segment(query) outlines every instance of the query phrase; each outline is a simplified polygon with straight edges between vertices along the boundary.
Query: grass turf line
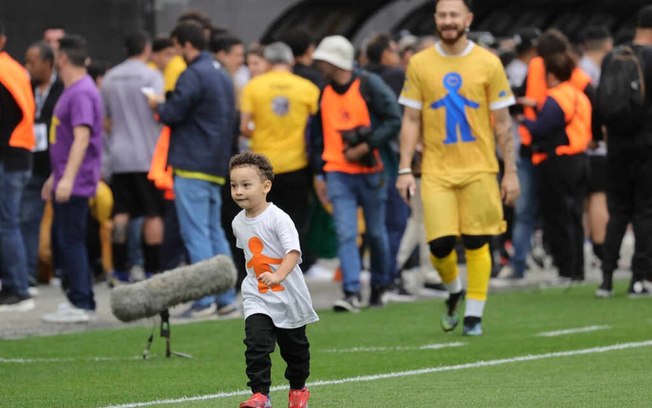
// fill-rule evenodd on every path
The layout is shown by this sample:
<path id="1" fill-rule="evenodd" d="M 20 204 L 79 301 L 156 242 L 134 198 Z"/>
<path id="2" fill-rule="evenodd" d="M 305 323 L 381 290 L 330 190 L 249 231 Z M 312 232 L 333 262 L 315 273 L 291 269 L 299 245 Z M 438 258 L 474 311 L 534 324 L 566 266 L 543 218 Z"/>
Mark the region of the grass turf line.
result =
<path id="1" fill-rule="evenodd" d="M 312 379 L 329 380 L 473 362 L 647 340 L 652 332 L 650 299 L 628 299 L 622 296 L 599 301 L 592 296 L 593 286 L 585 285 L 567 292 L 555 289 L 493 295 L 488 302 L 484 337 L 463 339 L 458 332 L 446 336 L 438 327 L 438 319 L 443 310 L 442 300 L 393 305 L 381 310 L 371 310 L 355 315 L 321 312 L 322 321 L 308 328 L 312 352 Z M 158 357 L 149 361 L 88 361 L 95 356 L 129 358 L 139 353 L 149 332 L 147 328 L 134 328 L 39 338 L 0 341 L 0 358 L 69 358 L 82 360 L 62 363 L 14 364 L 0 362 L 0 407 L 94 407 L 206 394 L 245 389 L 243 331 L 243 321 L 200 323 L 173 327 L 173 348 L 195 355 L 193 360 L 162 358 L 163 341 L 156 339 L 153 351 Z M 361 406 L 436 406 L 448 399 L 439 394 L 452 395 L 448 405 L 458 406 L 473 405 L 473 401 L 495 401 L 499 406 L 512 400 L 517 407 L 521 394 L 532 395 L 534 382 L 542 390 L 555 390 L 536 399 L 555 405 L 565 405 L 570 395 L 576 395 L 578 386 L 565 379 L 587 378 L 587 389 L 595 377 L 607 372 L 595 393 L 598 406 L 614 405 L 619 389 L 624 390 L 622 376 L 631 384 L 643 384 L 647 377 L 638 367 L 650 367 L 650 354 L 639 350 L 525 363 L 465 371 L 461 378 L 479 378 L 472 388 L 466 380 L 448 381 L 461 374 L 449 372 L 335 387 L 316 387 L 311 400 L 316 407 L 342 406 L 357 395 L 365 395 Z M 435 350 L 416 350 L 337 354 L 322 352 L 328 349 L 362 347 L 411 347 L 457 341 L 467 342 L 468 346 Z M 539 332 L 607 324 L 613 329 L 549 338 L 533 337 Z M 191 402 L 174 406 L 235 406 L 242 396 L 217 401 Z M 286 385 L 283 375 L 284 363 L 274 354 L 273 385 Z M 272 393 L 275 404 L 285 405 L 286 391 Z M 646 397 L 631 390 L 631 407 Z M 583 392 L 587 403 L 595 400 Z M 431 404 L 436 395 L 438 404 Z M 366 395 L 365 389 L 375 390 Z"/>

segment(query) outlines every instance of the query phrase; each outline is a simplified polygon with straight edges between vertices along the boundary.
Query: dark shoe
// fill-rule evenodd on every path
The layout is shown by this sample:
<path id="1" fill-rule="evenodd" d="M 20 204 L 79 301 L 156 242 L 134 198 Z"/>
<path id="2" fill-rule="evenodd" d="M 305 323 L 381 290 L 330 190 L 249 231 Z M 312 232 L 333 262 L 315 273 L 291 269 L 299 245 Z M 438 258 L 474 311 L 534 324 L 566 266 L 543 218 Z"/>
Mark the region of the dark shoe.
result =
<path id="1" fill-rule="evenodd" d="M 346 293 L 343 299 L 340 299 L 335 302 L 333 307 L 334 311 L 339 312 L 349 312 L 356 313 L 360 311 L 360 293 Z"/>
<path id="2" fill-rule="evenodd" d="M 611 277 L 606 277 L 605 275 L 601 284 L 595 293 L 595 296 L 599 298 L 610 298 L 613 296 L 613 292 L 612 281 Z"/>
<path id="3" fill-rule="evenodd" d="M 651 295 L 650 291 L 646 287 L 643 280 L 637 281 L 631 281 L 628 291 L 628 296 L 631 298 L 646 297 Z"/>
<path id="4" fill-rule="evenodd" d="M 386 289 L 382 287 L 376 287 L 371 289 L 371 291 L 369 303 L 369 307 L 383 307 L 385 304 L 385 297 Z"/>
<path id="5" fill-rule="evenodd" d="M 405 288 L 402 284 L 400 284 L 386 291 L 383 296 L 383 300 L 387 303 L 397 303 L 412 302 L 417 298 L 409 292 Z"/>
<path id="6" fill-rule="evenodd" d="M 3 305 L 7 298 L 8 298 L 11 296 L 13 296 L 13 294 L 7 290 L 0 290 L 0 305 Z"/>
<path id="7" fill-rule="evenodd" d="M 438 291 L 446 292 L 447 290 L 446 286 L 442 283 L 431 283 L 427 282 L 422 286 L 427 289 Z"/>
<path id="8" fill-rule="evenodd" d="M 449 332 L 455 329 L 459 322 L 459 317 L 456 311 L 459 303 L 464 297 L 466 291 L 462 290 L 462 291 L 453 294 L 449 294 L 449 298 L 445 302 L 447 309 L 446 313 L 442 317 L 440 322 L 442 330 L 446 332 Z"/>
<path id="9" fill-rule="evenodd" d="M 35 303 L 33 299 L 29 296 L 22 297 L 14 294 L 10 294 L 3 297 L 0 301 L 0 312 L 24 312 L 29 311 L 35 308 Z"/>
<path id="10" fill-rule="evenodd" d="M 483 332 L 482 329 L 482 325 L 481 318 L 475 317 L 467 316 L 464 318 L 463 331 L 463 336 L 481 336 Z"/>

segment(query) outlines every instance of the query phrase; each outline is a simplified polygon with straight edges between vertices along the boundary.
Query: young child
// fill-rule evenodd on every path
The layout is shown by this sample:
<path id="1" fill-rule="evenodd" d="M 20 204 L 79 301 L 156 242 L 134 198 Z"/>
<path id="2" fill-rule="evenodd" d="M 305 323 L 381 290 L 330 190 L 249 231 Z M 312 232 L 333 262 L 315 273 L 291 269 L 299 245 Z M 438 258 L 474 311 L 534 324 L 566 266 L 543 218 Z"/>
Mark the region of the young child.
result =
<path id="1" fill-rule="evenodd" d="M 308 406 L 309 392 L 305 385 L 309 372 L 309 343 L 306 336 L 306 324 L 320 320 L 312 306 L 311 298 L 299 266 L 301 255 L 298 233 L 293 222 L 287 214 L 272 203 L 266 201 L 274 176 L 272 166 L 264 156 L 248 152 L 233 156 L 230 162 L 231 196 L 243 210 L 234 218 L 232 225 L 237 247 L 244 250 L 247 272 L 241 288 L 245 321 L 246 371 L 253 394 L 248 400 L 240 404 L 240 408 L 268 408 L 272 406 L 269 396 L 271 381 L 271 355 L 278 341 L 282 358 L 288 363 L 285 375 L 290 384 L 289 408 L 303 408 Z"/>

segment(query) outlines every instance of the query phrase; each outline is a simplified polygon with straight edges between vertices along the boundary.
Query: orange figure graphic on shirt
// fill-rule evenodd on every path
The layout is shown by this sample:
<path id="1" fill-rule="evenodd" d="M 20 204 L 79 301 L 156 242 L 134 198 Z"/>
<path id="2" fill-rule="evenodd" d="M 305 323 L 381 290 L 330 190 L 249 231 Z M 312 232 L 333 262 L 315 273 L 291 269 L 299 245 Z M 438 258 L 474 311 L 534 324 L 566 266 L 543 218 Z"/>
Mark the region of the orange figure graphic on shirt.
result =
<path id="1" fill-rule="evenodd" d="M 263 242 L 257 237 L 252 237 L 248 242 L 248 246 L 253 255 L 246 265 L 247 268 L 252 268 L 257 278 L 264 272 L 269 272 L 274 273 L 270 265 L 275 264 L 281 264 L 282 259 L 278 258 L 272 258 L 262 254 L 264 247 Z M 260 293 L 267 293 L 270 287 L 259 281 L 258 282 L 258 289 Z M 284 287 L 280 284 L 276 284 L 271 286 L 272 291 L 283 291 Z"/>

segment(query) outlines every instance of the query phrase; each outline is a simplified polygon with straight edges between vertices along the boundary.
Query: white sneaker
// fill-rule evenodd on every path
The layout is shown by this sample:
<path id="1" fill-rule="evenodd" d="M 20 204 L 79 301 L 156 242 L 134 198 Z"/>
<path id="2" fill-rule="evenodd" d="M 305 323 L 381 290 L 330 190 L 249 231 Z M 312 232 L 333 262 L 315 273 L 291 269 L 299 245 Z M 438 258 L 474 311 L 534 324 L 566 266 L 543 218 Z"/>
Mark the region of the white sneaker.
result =
<path id="1" fill-rule="evenodd" d="M 20 300 L 14 296 L 11 301 L 4 304 L 0 305 L 0 312 L 24 312 L 32 310 L 35 308 L 35 303 L 32 297 Z"/>
<path id="2" fill-rule="evenodd" d="M 49 284 L 51 286 L 59 288 L 62 285 L 61 280 L 60 278 L 55 276 L 50 279 Z"/>
<path id="3" fill-rule="evenodd" d="M 42 321 L 49 323 L 67 324 L 68 323 L 87 323 L 94 318 L 94 313 L 91 311 L 79 308 L 69 303 L 63 303 L 58 306 L 57 311 L 42 316 Z"/>
<path id="4" fill-rule="evenodd" d="M 213 303 L 207 306 L 201 306 L 193 304 L 187 309 L 183 312 L 173 317 L 184 319 L 198 319 L 217 318 L 217 304 Z"/>
<path id="5" fill-rule="evenodd" d="M 36 287 L 31 286 L 28 288 L 28 292 L 31 297 L 35 297 L 39 295 L 39 289 Z"/>
<path id="6" fill-rule="evenodd" d="M 334 271 L 330 269 L 320 265 L 314 264 L 305 272 L 304 276 L 306 280 L 315 281 L 332 281 L 334 275 Z"/>
<path id="7" fill-rule="evenodd" d="M 224 320 L 238 318 L 242 317 L 243 315 L 241 311 L 237 302 L 224 306 L 217 308 L 217 314 L 218 318 Z"/>
<path id="8" fill-rule="evenodd" d="M 405 303 L 415 301 L 416 297 L 404 290 L 396 289 L 387 291 L 383 295 L 383 300 L 387 303 Z"/>
<path id="9" fill-rule="evenodd" d="M 137 282 L 142 281 L 146 279 L 146 276 L 145 271 L 143 267 L 139 265 L 135 265 L 130 269 L 129 273 L 130 281 L 133 282 Z"/>

